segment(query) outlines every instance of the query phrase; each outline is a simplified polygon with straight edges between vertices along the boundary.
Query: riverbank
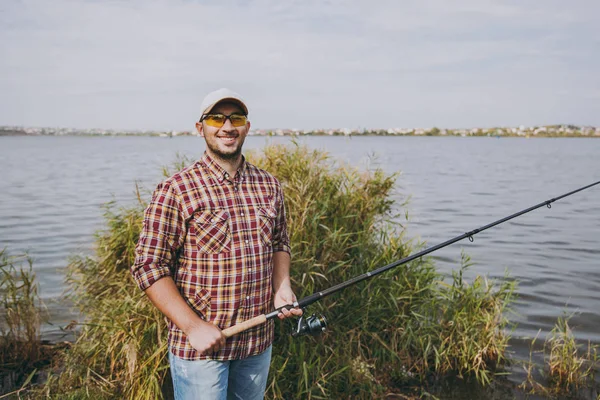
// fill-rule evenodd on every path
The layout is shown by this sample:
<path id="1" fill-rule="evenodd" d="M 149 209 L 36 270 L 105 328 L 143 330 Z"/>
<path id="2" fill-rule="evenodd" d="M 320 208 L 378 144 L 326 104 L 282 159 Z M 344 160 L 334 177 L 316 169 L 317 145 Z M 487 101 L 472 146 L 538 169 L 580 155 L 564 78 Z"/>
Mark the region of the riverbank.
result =
<path id="1" fill-rule="evenodd" d="M 323 395 L 323 389 L 331 397 L 359 397 L 363 394 L 384 396 L 390 394 L 417 396 L 415 390 L 434 391 L 434 380 L 457 374 L 479 387 L 482 393 L 493 387 L 503 386 L 494 373 L 503 371 L 503 363 L 487 358 L 484 368 L 498 367 L 491 374 L 482 369 L 478 376 L 477 369 L 458 369 L 453 362 L 473 368 L 473 356 L 484 338 L 492 338 L 498 350 L 490 353 L 505 356 L 502 344 L 510 331 L 503 330 L 497 312 L 503 309 L 508 292 L 502 292 L 502 280 L 495 284 L 481 276 L 466 276 L 470 268 L 459 268 L 461 276 L 438 286 L 444 280 L 433 267 L 432 260 L 422 260 L 401 273 L 384 276 L 378 281 L 322 305 L 334 325 L 324 337 L 316 341 L 306 338 L 292 340 L 288 335 L 289 326 L 278 326 L 276 348 L 280 358 L 274 358 L 275 382 L 292 382 L 294 386 L 270 385 L 272 398 L 285 398 Z M 416 242 L 405 241 L 402 226 L 395 232 L 378 230 L 381 226 L 373 221 L 390 220 L 388 212 L 402 212 L 404 197 L 392 196 L 395 181 L 381 171 L 355 173 L 349 168 L 338 176 L 335 169 L 330 171 L 331 159 L 319 164 L 322 152 L 295 153 L 276 146 L 256 161 L 269 170 L 295 172 L 300 175 L 281 176 L 288 199 L 290 226 L 304 227 L 294 230 L 295 286 L 303 288 L 300 297 L 411 253 Z M 91 257 L 76 257 L 71 264 L 72 277 L 81 288 L 79 303 L 88 320 L 79 332 L 78 347 L 71 351 L 65 368 L 76 368 L 54 376 L 55 391 L 69 387 L 92 390 L 135 393 L 129 382 L 168 382 L 163 358 L 157 359 L 156 371 L 146 370 L 135 376 L 129 366 L 133 359 L 141 365 L 164 345 L 162 318 L 153 314 L 142 294 L 131 284 L 127 270 L 143 204 L 132 207 L 112 207 L 105 215 L 105 227 L 95 248 L 106 250 Z M 147 325 L 131 325 L 127 315 L 140 315 Z M 82 365 L 100 374 L 101 379 L 79 375 L 87 370 L 76 367 Z M 143 343 L 126 340 L 132 330 L 135 338 L 150 340 Z M 423 353 L 428 342 L 439 354 Z M 493 324 L 484 331 L 479 324 L 489 319 Z M 362 217 L 355 216 L 357 210 L 373 210 Z M 94 330 L 93 326 L 112 327 L 108 332 Z M 305 192 L 292 182 L 305 182 Z M 491 377 L 493 383 L 485 384 L 484 376 Z M 441 368 L 433 367 L 438 356 Z M 311 187 L 319 192 L 318 196 L 309 191 Z M 319 176 L 326 179 L 326 184 L 317 180 Z M 342 387 L 351 392 L 336 392 Z M 439 345 L 448 340 L 448 348 Z M 460 347 L 466 341 L 471 347 Z M 574 343 L 568 340 L 554 342 Z"/>
<path id="2" fill-rule="evenodd" d="M 533 137 L 556 138 L 563 137 L 567 138 L 576 137 L 600 137 L 600 127 L 568 125 L 549 125 L 551 126 L 476 128 L 463 129 L 415 128 L 374 129 L 362 129 L 358 130 L 346 129 L 320 129 L 310 130 L 288 129 L 254 129 L 249 132 L 249 136 L 288 136 L 293 137 L 326 136 L 362 137 L 367 136 L 397 136 L 420 137 L 424 136 L 437 137 L 521 137 L 528 138 Z M 150 136 L 161 137 L 198 136 L 196 131 L 179 131 L 171 130 L 167 131 L 149 130 L 143 131 L 129 130 L 80 129 L 70 128 L 26 127 L 0 126 L 0 136 Z"/>

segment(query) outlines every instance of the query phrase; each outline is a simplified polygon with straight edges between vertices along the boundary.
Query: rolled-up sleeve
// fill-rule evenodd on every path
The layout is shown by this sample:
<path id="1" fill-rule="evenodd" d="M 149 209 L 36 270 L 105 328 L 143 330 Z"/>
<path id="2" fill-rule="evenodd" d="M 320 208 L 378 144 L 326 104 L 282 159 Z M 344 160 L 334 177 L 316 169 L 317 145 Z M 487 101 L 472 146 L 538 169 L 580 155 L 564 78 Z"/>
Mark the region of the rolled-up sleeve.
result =
<path id="1" fill-rule="evenodd" d="M 172 267 L 175 255 L 181 245 L 180 241 L 186 228 L 181 211 L 179 199 L 170 184 L 163 182 L 156 189 L 148 206 L 145 211 L 142 229 L 136 249 L 136 256 L 134 264 L 131 268 L 131 272 L 135 281 L 141 290 L 145 290 L 158 280 L 166 276 L 172 276 Z"/>
<path id="2" fill-rule="evenodd" d="M 272 245 L 273 243 L 273 252 L 277 252 L 282 251 L 290 253 L 289 237 L 288 235 L 285 209 L 283 192 L 281 188 L 278 183 L 278 189 L 276 197 L 276 209 L 277 215 L 275 221 L 275 228 L 274 226 Z"/>

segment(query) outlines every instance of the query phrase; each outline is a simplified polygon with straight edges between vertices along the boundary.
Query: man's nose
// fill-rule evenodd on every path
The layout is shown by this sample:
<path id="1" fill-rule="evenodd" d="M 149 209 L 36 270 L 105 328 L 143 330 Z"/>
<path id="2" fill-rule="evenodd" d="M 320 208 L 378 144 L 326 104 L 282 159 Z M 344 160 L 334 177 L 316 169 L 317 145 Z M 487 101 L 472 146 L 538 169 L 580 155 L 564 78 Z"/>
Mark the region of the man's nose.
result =
<path id="1" fill-rule="evenodd" d="M 226 119 L 221 129 L 224 131 L 231 131 L 235 130 L 235 128 L 231 122 L 230 118 L 226 118 Z"/>

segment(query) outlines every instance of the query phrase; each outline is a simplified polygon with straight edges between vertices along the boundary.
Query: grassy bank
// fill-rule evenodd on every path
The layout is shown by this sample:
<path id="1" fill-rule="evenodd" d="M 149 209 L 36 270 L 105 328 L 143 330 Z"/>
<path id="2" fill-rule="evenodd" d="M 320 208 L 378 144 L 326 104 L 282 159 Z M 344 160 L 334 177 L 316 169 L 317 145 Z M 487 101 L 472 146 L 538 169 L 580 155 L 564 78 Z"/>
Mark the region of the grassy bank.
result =
<path id="1" fill-rule="evenodd" d="M 488 384 L 503 361 L 507 343 L 504 312 L 511 299 L 514 285 L 508 281 L 495 285 L 481 276 L 469 284 L 463 280 L 460 268 L 451 281 L 445 283 L 428 259 L 416 261 L 319 302 L 310 311 L 324 312 L 332 326 L 322 337 L 293 339 L 289 336 L 290 322 L 278 324 L 267 397 L 272 398 L 331 398 L 383 396 L 416 385 L 422 386 L 442 377 L 452 375 Z M 250 161 L 274 174 L 284 185 L 293 254 L 292 279 L 298 296 L 302 297 L 408 255 L 420 246 L 406 239 L 399 215 L 402 205 L 393 202 L 395 178 L 380 171 L 364 172 L 344 166 L 338 166 L 324 153 L 299 146 L 268 146 L 261 153 L 249 154 Z M 92 395 L 97 398 L 159 398 L 167 388 L 166 335 L 164 320 L 134 285 L 128 271 L 132 262 L 145 202 L 140 198 L 139 204 L 125 209 L 110 203 L 105 212 L 107 228 L 97 235 L 97 254 L 94 258 L 74 257 L 69 266 L 73 300 L 87 317 L 77 341 L 66 357 L 64 371 L 51 379 L 46 392 L 52 397 L 60 398 Z"/>
<path id="2" fill-rule="evenodd" d="M 505 362 L 509 331 L 505 313 L 511 302 L 515 286 L 509 279 L 496 283 L 479 276 L 469 283 L 462 278 L 471 261 L 465 256 L 452 277 L 445 279 L 436 271 L 430 259 L 420 259 L 327 298 L 311 307 L 310 312 L 323 312 L 331 326 L 321 337 L 292 338 L 289 334 L 293 322 L 277 323 L 273 357 L 266 398 L 381 398 L 393 393 L 421 395 L 449 376 L 483 387 L 492 383 Z M 137 288 L 129 274 L 147 196 L 139 196 L 138 204 L 125 208 L 113 203 L 105 207 L 106 228 L 96 235 L 96 254 L 92 257 L 75 256 L 70 260 L 68 279 L 71 299 L 87 318 L 79 328 L 78 340 L 60 359 L 61 366 L 35 395 L 58 399 L 98 398 L 157 399 L 169 392 L 166 333 L 164 318 Z M 407 239 L 402 222 L 403 204 L 395 203 L 395 176 L 378 171 L 364 172 L 345 166 L 339 166 L 324 153 L 294 145 L 267 147 L 259 153 L 249 154 L 248 160 L 276 175 L 284 186 L 293 259 L 292 270 L 293 287 L 300 298 L 408 255 L 422 246 Z"/>

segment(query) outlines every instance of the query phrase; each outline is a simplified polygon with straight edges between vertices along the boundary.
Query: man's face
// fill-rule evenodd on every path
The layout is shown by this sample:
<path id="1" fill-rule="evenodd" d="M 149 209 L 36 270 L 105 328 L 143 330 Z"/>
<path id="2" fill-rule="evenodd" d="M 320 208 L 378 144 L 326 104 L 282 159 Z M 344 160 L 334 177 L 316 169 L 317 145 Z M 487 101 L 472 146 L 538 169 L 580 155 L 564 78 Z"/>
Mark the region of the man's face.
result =
<path id="1" fill-rule="evenodd" d="M 209 155 L 214 158 L 219 158 L 225 160 L 236 160 L 241 154 L 242 147 L 250 127 L 249 120 L 244 126 L 238 127 L 233 126 L 228 118 L 222 127 L 219 128 L 210 126 L 203 122 L 196 123 L 196 127 L 200 135 L 204 137 Z M 238 114 L 243 115 L 244 113 L 241 107 L 237 103 L 221 102 L 212 108 L 209 114 L 222 114 L 228 116 L 232 114 Z"/>

